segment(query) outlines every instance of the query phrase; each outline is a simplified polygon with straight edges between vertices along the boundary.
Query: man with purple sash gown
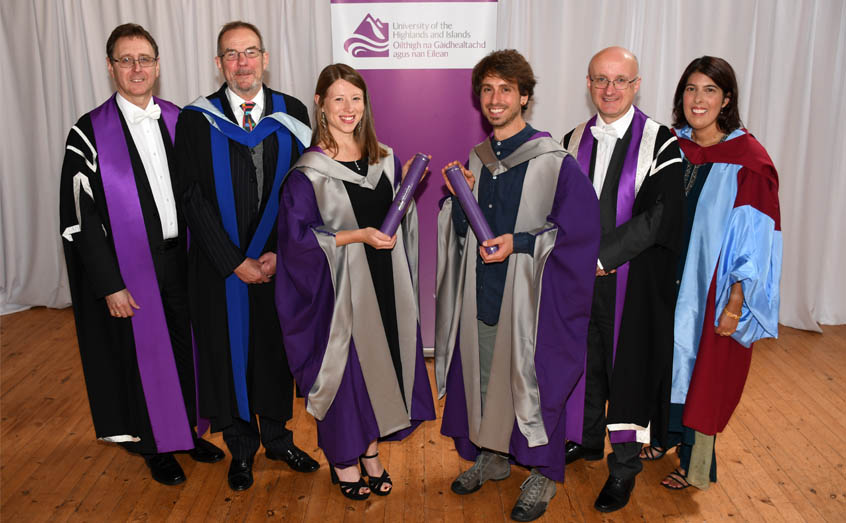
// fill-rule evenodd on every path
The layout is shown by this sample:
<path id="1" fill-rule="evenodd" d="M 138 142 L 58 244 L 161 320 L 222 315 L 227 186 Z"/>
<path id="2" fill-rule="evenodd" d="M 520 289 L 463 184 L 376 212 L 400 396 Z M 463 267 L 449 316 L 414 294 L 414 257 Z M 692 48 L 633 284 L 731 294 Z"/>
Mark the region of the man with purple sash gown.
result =
<path id="1" fill-rule="evenodd" d="M 176 207 L 171 182 L 174 131 L 179 107 L 151 95 L 159 74 L 158 49 L 153 37 L 138 24 L 123 24 L 114 30 L 106 43 L 107 66 L 118 92 L 100 106 L 80 118 L 68 135 L 60 185 L 60 224 L 74 310 L 80 353 L 96 435 L 99 439 L 117 443 L 144 457 L 155 481 L 172 486 L 185 481 L 185 474 L 171 452 L 186 451 L 196 460 L 211 463 L 224 458 L 221 450 L 196 436 L 193 426 L 197 423 L 195 374 L 186 289 L 186 230 L 180 207 Z"/>
<path id="2" fill-rule="evenodd" d="M 568 403 L 567 462 L 603 459 L 606 427 L 613 451 L 608 457 L 609 476 L 595 503 L 596 509 L 607 513 L 626 506 L 641 466 L 639 455 L 642 443 L 650 442 L 650 431 L 660 442 L 667 429 L 673 346 L 673 319 L 677 285 L 674 275 L 681 238 L 683 192 L 680 151 L 675 137 L 668 128 L 652 120 L 632 104 L 640 85 L 637 58 L 625 48 L 611 47 L 598 52 L 589 63 L 587 86 L 598 114 L 565 135 L 561 144 L 573 154 L 592 183 L 599 200 L 602 231 L 588 337 L 588 352 L 585 371 Z"/>
<path id="3" fill-rule="evenodd" d="M 598 203 L 593 190 L 575 161 L 548 133 L 536 131 L 522 119 L 536 82 L 530 65 L 516 50 L 494 51 L 477 64 L 472 73 L 473 87 L 483 114 L 494 130 L 490 137 L 470 151 L 468 167 L 461 170 L 495 237 L 483 243 L 499 247 L 493 255 L 481 248 L 457 197 L 445 198 L 438 219 L 438 255 L 435 353 L 438 396 L 446 395 L 441 433 L 453 438 L 461 458 L 476 462 L 452 482 L 453 493 L 470 495 L 488 480 L 503 480 L 510 475 L 510 461 L 531 469 L 510 517 L 518 521 L 532 521 L 543 514 L 556 491 L 555 481 L 564 481 L 565 403 L 584 368 L 587 330 L 599 237 Z"/>
<path id="4" fill-rule="evenodd" d="M 233 490 L 246 490 L 253 484 L 252 465 L 259 447 L 264 445 L 267 459 L 284 461 L 297 472 L 313 472 L 319 464 L 294 444 L 292 432 L 285 425 L 292 415 L 294 385 L 284 350 L 271 279 L 276 271 L 276 225 L 281 181 L 311 138 L 307 109 L 297 98 L 266 88 L 261 81 L 269 59 L 258 27 L 243 21 L 225 23 L 218 35 L 215 62 L 226 81 L 216 93 L 199 98 L 184 108 L 178 119 L 176 147 L 179 180 L 177 197 L 181 200 L 191 233 L 188 261 L 189 301 L 198 354 L 200 414 L 209 419 L 212 432 L 223 431 L 223 438 L 232 455 L 227 481 Z"/>

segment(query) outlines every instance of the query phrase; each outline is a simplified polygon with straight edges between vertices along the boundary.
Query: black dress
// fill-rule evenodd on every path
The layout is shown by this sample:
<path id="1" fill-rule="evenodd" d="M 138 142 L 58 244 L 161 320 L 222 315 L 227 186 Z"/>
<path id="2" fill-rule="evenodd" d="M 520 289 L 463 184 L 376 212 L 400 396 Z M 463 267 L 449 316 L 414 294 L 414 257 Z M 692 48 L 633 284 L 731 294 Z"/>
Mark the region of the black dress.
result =
<path id="1" fill-rule="evenodd" d="M 386 249 L 376 249 L 365 243 L 365 252 L 380 311 L 382 322 L 390 351 L 400 390 L 405 401 L 396 312 L 391 251 Z M 359 228 L 373 227 L 379 228 L 393 200 L 393 191 L 389 181 L 383 172 L 375 189 L 370 189 L 351 182 L 344 182 Z M 367 174 L 368 162 L 367 156 L 359 160 L 339 163 L 363 178 Z"/>

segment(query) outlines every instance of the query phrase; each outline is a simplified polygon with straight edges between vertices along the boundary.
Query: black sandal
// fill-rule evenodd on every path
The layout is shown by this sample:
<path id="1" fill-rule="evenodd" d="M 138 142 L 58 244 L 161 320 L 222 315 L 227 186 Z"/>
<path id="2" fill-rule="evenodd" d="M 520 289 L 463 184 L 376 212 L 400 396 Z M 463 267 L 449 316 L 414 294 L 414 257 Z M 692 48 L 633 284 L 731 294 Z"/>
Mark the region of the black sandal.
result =
<path id="1" fill-rule="evenodd" d="M 370 492 L 362 493 L 361 488 L 370 488 L 361 476 L 358 481 L 352 482 L 340 481 L 334 466 L 330 466 L 331 480 L 333 484 L 339 484 L 340 492 L 346 497 L 353 500 L 365 500 L 370 496 Z"/>
<path id="2" fill-rule="evenodd" d="M 662 449 L 658 447 L 650 445 L 651 446 L 645 447 L 641 450 L 642 456 L 639 456 L 640 460 L 645 461 L 655 461 L 663 458 L 669 449 Z"/>
<path id="3" fill-rule="evenodd" d="M 386 469 L 383 466 L 383 473 L 377 478 L 372 477 L 367 471 L 362 461 L 364 459 L 369 459 L 378 458 L 378 452 L 373 455 L 367 456 L 361 456 L 359 460 L 362 476 L 367 475 L 368 477 L 368 485 L 372 493 L 373 493 L 379 496 L 387 496 L 392 491 L 393 483 Z M 386 484 L 391 485 L 390 489 L 383 491 L 382 486 Z"/>
<path id="4" fill-rule="evenodd" d="M 661 483 L 662 486 L 670 490 L 682 490 L 687 488 L 691 486 L 689 482 L 686 479 L 686 474 L 682 473 L 678 467 L 674 471 L 667 475 Z M 680 486 L 672 486 L 666 483 L 664 482 L 669 480 L 674 482 Z"/>

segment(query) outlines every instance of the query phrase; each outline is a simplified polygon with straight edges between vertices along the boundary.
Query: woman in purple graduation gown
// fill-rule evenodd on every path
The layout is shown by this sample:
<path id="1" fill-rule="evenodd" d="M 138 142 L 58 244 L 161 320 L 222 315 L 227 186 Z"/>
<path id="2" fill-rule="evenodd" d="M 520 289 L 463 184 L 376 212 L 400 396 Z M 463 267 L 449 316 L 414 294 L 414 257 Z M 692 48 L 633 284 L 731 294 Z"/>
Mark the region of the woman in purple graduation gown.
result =
<path id="1" fill-rule="evenodd" d="M 377 445 L 380 440 L 399 440 L 410 434 L 421 421 L 435 418 L 433 399 L 422 354 L 417 297 L 417 214 L 412 202 L 395 235 L 389 238 L 378 229 L 409 166 L 402 166 L 389 147 L 377 142 L 366 84 L 358 72 L 345 64 L 332 64 L 321 71 L 315 91 L 315 128 L 311 146 L 301 157 L 286 178 L 280 195 L 276 300 L 289 364 L 301 391 L 306 395 L 306 409 L 317 419 L 318 443 L 331 465 L 333 483 L 340 481 L 341 492 L 350 499 L 366 499 L 370 494 L 387 495 L 392 489 L 391 479 L 379 459 Z"/>

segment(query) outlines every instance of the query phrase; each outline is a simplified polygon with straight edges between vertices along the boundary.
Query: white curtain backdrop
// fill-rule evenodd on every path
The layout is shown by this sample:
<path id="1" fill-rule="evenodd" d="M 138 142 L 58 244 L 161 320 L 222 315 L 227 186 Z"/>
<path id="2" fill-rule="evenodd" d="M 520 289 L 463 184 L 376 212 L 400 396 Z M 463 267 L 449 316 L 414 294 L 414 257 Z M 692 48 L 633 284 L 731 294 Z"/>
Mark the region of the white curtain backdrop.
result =
<path id="1" fill-rule="evenodd" d="M 67 132 L 80 116 L 106 100 L 114 90 L 106 68 L 105 42 L 112 29 L 123 22 L 142 24 L 156 39 L 161 57 L 159 82 L 155 94 L 181 106 L 216 90 L 222 81 L 214 64 L 218 29 L 228 21 L 242 19 L 255 23 L 262 32 L 271 59 L 266 78 L 268 85 L 301 98 L 309 106 L 317 74 L 331 59 L 329 2 L 295 1 L 172 0 L 0 0 L 0 45 L 10 66 L 0 77 L 2 92 L 9 93 L 7 123 L 0 132 L 0 309 L 14 310 L 16 305 L 68 306 L 70 299 L 58 226 L 58 183 Z"/>
<path id="2" fill-rule="evenodd" d="M 598 0 L 499 0 L 498 47 L 519 49 L 530 60 L 539 79 L 529 119 L 535 127 L 559 137 L 592 114 L 584 80 L 590 55 L 609 44 L 629 47 L 639 58 L 643 80 L 636 104 L 658 120 L 669 123 L 673 91 L 685 66 L 694 58 L 706 54 L 727 58 L 739 75 L 741 116 L 748 129 L 765 145 L 779 171 L 784 241 L 781 323 L 814 330 L 818 323 L 846 324 L 846 274 L 836 265 L 846 258 L 846 242 L 841 241 L 846 209 L 840 202 L 846 191 L 846 3 L 841 0 L 649 0 Z M 216 89 L 221 81 L 213 64 L 217 31 L 227 21 L 244 18 L 262 29 L 271 59 L 266 83 L 310 103 L 317 74 L 331 59 L 329 0 L 3 0 L 0 4 L 0 48 L 5 49 L 5 73 L 0 78 L 8 110 L 0 146 L 0 311 L 18 305 L 65 306 L 69 299 L 58 227 L 58 179 L 67 132 L 80 115 L 104 101 L 113 91 L 105 66 L 105 39 L 116 25 L 130 21 L 144 25 L 159 42 L 162 72 L 156 94 L 181 105 Z"/>

